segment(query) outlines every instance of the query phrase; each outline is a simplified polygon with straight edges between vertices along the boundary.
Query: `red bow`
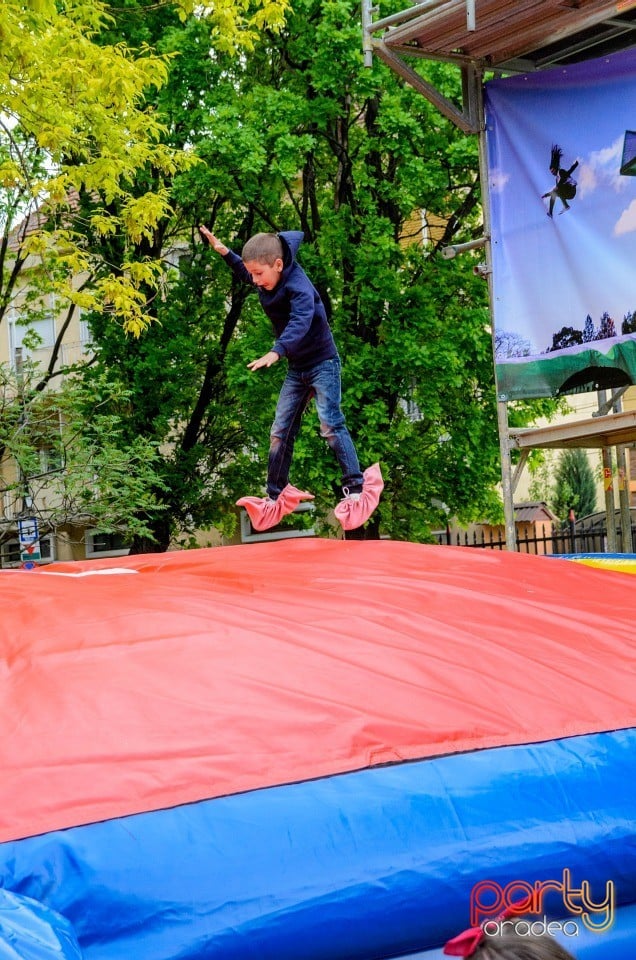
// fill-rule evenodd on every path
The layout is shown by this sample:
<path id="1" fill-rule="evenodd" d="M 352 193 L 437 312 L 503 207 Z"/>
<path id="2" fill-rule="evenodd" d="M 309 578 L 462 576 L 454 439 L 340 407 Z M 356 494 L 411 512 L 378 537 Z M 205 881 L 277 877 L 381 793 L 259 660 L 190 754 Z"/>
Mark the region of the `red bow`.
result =
<path id="1" fill-rule="evenodd" d="M 467 929 L 447 942 L 443 949 L 443 953 L 450 956 L 471 957 L 484 938 L 484 929 L 480 926 L 478 927 L 472 927 Z"/>
<path id="2" fill-rule="evenodd" d="M 483 924 L 477 927 L 471 927 L 467 929 L 447 942 L 443 948 L 443 953 L 450 956 L 471 957 L 475 952 L 484 939 L 485 935 Z M 499 922 L 512 916 L 522 913 L 527 908 L 522 901 L 510 906 L 495 918 L 487 922 Z"/>

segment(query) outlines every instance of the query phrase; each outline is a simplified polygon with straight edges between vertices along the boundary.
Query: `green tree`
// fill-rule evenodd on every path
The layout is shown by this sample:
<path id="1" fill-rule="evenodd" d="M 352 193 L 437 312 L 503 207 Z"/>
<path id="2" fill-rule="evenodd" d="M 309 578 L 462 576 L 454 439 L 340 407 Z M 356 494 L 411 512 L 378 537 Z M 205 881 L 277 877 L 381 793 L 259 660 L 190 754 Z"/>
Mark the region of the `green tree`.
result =
<path id="1" fill-rule="evenodd" d="M 39 372 L 27 362 L 18 376 L 5 366 L 0 368 L 0 418 L 4 456 L 11 461 L 11 468 L 4 471 L 2 490 L 6 502 L 13 502 L 16 513 L 27 507 L 30 515 L 37 516 L 43 529 L 69 532 L 76 525 L 93 525 L 105 532 L 121 531 L 128 536 L 150 533 L 147 519 L 162 509 L 153 492 L 157 484 L 156 465 L 160 455 L 152 442 L 141 436 L 122 444 L 126 418 L 112 413 L 114 399 L 123 411 L 131 398 L 103 378 L 91 382 L 90 389 L 78 379 L 69 378 L 55 393 L 38 391 Z"/>
<path id="2" fill-rule="evenodd" d="M 584 342 L 584 333 L 572 327 L 564 326 L 557 333 L 553 334 L 552 344 L 548 351 L 554 351 L 580 344 Z"/>
<path id="3" fill-rule="evenodd" d="M 598 340 L 617 336 L 614 321 L 609 315 L 606 310 L 602 315 L 596 337 Z"/>
<path id="4" fill-rule="evenodd" d="M 560 455 L 556 469 L 551 506 L 555 514 L 563 521 L 568 520 L 569 512 L 573 508 L 576 517 L 580 518 L 595 512 L 597 496 L 594 475 L 587 456 L 584 450 L 579 448 L 565 449 Z"/>
<path id="5" fill-rule="evenodd" d="M 621 334 L 636 333 L 636 313 L 631 311 L 627 311 L 623 318 L 621 326 Z"/>
<path id="6" fill-rule="evenodd" d="M 104 235 L 118 230 L 133 238 L 145 234 L 168 209 L 165 194 L 147 192 L 143 202 L 129 195 L 128 186 L 139 168 L 150 162 L 174 173 L 181 159 L 160 143 L 161 123 L 144 101 L 146 90 L 160 86 L 167 79 L 168 61 L 146 49 L 135 53 L 122 44 L 100 45 L 94 38 L 107 18 L 105 5 L 72 0 L 57 4 L 45 2 L 33 4 L 10 0 L 3 5 L 2 42 L 0 46 L 0 213 L 3 236 L 0 242 L 0 321 L 17 296 L 23 268 L 37 266 L 60 299 L 86 307 L 106 309 L 137 335 L 145 324 L 141 287 L 158 269 L 157 264 L 133 264 L 123 273 L 121 263 L 108 265 L 95 249 L 89 254 L 76 233 L 72 208 L 77 191 L 102 191 L 106 197 L 121 199 L 121 216 L 114 218 L 97 209 L 93 215 L 93 229 Z M 94 284 L 78 292 L 72 278 L 85 273 L 96 275 Z"/>
<path id="7" fill-rule="evenodd" d="M 87 309 L 106 311 L 137 337 L 152 317 L 147 308 L 149 292 L 164 280 L 161 260 L 139 255 L 145 240 L 151 245 L 160 221 L 168 217 L 170 178 L 193 162 L 192 152 L 168 142 L 155 100 L 169 73 L 170 53 L 157 53 L 146 40 L 147 28 L 137 25 L 125 44 L 121 30 L 110 30 L 116 19 L 110 5 L 99 0 L 37 0 L 5 0 L 0 35 L 0 214 L 0 321 L 15 295 L 21 268 L 35 259 L 54 282 L 56 297 Z M 164 20 L 184 21 L 187 16 L 204 24 L 213 49 L 227 51 L 250 50 L 263 27 L 280 28 L 287 0 L 215 0 L 214 4 L 176 0 L 160 6 Z M 121 258 L 110 262 L 101 253 L 99 242 L 86 248 L 86 228 L 100 240 L 119 234 Z M 87 219 L 79 222 L 75 206 L 78 193 L 93 199 L 80 210 Z M 125 16 L 144 13 L 144 5 L 131 3 L 117 10 Z M 73 281 L 78 274 L 86 276 L 80 291 Z M 157 5 L 146 4 L 150 18 Z"/>

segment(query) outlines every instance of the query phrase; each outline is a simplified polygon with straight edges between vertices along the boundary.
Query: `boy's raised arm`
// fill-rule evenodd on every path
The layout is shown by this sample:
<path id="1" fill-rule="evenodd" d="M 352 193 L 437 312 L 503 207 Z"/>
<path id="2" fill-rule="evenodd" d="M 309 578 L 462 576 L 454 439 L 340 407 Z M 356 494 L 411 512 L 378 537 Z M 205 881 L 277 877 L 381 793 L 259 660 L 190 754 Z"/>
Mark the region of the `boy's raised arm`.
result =
<path id="1" fill-rule="evenodd" d="M 230 249 L 224 244 L 210 231 L 204 226 L 200 224 L 199 229 L 201 234 L 208 242 L 212 246 L 214 250 L 222 256 L 226 256 Z"/>
<path id="2" fill-rule="evenodd" d="M 246 269 L 240 256 L 233 251 L 221 241 L 209 230 L 200 224 L 199 229 L 201 234 L 219 255 L 224 258 L 226 263 L 239 281 L 254 287 L 251 275 Z"/>

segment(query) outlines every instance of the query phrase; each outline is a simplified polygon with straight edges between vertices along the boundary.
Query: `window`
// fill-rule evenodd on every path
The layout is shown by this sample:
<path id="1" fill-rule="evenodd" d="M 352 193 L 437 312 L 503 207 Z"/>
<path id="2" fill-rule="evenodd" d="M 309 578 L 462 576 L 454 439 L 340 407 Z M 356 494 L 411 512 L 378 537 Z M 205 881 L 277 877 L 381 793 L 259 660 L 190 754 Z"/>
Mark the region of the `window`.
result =
<path id="1" fill-rule="evenodd" d="M 15 489 L 11 489 L 3 491 L 3 512 L 5 520 L 14 520 L 22 508 L 22 498 Z"/>
<path id="2" fill-rule="evenodd" d="M 63 470 L 65 466 L 64 449 L 62 443 L 62 434 L 61 415 L 59 411 L 51 408 L 45 417 L 38 419 L 33 423 L 29 422 L 25 423 L 25 437 L 36 447 L 35 456 L 32 462 L 23 468 L 28 479 L 41 477 Z"/>
<path id="3" fill-rule="evenodd" d="M 38 450 L 39 466 L 39 475 L 41 476 L 49 473 L 61 471 L 64 467 L 64 458 L 61 450 L 49 447 L 43 447 Z"/>
<path id="4" fill-rule="evenodd" d="M 94 530 L 87 530 L 85 541 L 87 558 L 124 556 L 129 553 L 130 545 L 125 540 L 122 534 L 118 533 L 108 533 Z"/>
<path id="5" fill-rule="evenodd" d="M 4 542 L 0 547 L 0 567 L 5 568 L 14 568 L 22 566 L 24 561 L 21 558 L 20 541 L 16 538 Z M 48 534 L 41 537 L 39 541 L 40 547 L 40 558 L 36 563 L 49 563 L 55 560 L 55 539 L 53 534 Z"/>
<path id="6" fill-rule="evenodd" d="M 80 314 L 79 326 L 80 336 L 80 342 L 83 347 L 89 347 L 92 343 L 92 336 L 88 321 L 81 318 L 81 311 Z"/>
<path id="7" fill-rule="evenodd" d="M 245 543 L 316 536 L 313 525 L 306 528 L 300 526 L 303 519 L 295 526 L 279 525 L 262 532 L 255 531 L 251 524 L 248 514 L 242 508 L 241 513 L 241 541 Z M 313 513 L 315 509 L 314 504 L 310 502 L 301 502 L 290 517 L 308 512 Z M 284 519 L 289 520 L 289 516 Z"/>
<path id="8" fill-rule="evenodd" d="M 1 548 L 1 562 L 3 568 L 16 566 L 21 563 L 20 550 L 20 545 L 18 539 L 6 541 Z"/>
<path id="9" fill-rule="evenodd" d="M 34 352 L 33 348 L 29 349 L 28 344 L 34 334 L 38 339 L 36 350 L 53 348 L 55 341 L 55 324 L 53 316 L 48 317 L 26 324 L 18 323 L 17 313 L 13 310 L 8 323 L 11 365 L 15 368 L 16 364 L 16 358 L 27 358 Z M 23 343 L 27 339 L 27 346 Z"/>

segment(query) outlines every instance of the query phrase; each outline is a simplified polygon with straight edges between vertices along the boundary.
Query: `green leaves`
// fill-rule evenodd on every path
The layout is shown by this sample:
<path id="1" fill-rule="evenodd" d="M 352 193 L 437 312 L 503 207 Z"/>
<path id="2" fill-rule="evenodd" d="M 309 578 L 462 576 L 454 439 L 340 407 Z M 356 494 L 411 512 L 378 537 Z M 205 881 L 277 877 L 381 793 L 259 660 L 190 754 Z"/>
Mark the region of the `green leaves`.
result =
<path id="1" fill-rule="evenodd" d="M 156 444 L 143 436 L 124 442 L 124 415 L 130 396 L 117 385 L 98 377 L 89 388 L 78 379 L 69 379 L 53 394 L 33 390 L 38 373 L 27 363 L 19 382 L 7 367 L 0 367 L 0 445 L 16 466 L 15 479 L 11 482 L 9 473 L 2 481 L 5 490 L 12 491 L 18 500 L 28 493 L 33 502 L 33 510 L 46 528 L 52 529 L 72 524 L 94 525 L 104 532 L 122 531 L 129 535 L 153 536 L 149 518 L 165 509 L 157 497 L 163 485 L 158 470 L 160 455 Z"/>
<path id="2" fill-rule="evenodd" d="M 108 263 L 96 251 L 88 257 L 81 237 L 67 229 L 68 208 L 79 193 L 93 199 L 89 228 L 103 237 L 122 237 L 122 245 L 155 245 L 158 233 L 171 214 L 168 181 L 197 162 L 189 144 L 166 144 L 168 129 L 156 107 L 157 92 L 166 84 L 176 51 L 168 49 L 159 54 L 141 36 L 136 50 L 126 45 L 115 28 L 115 20 L 107 3 L 66 0 L 58 4 L 40 0 L 8 0 L 3 6 L 2 43 L 0 47 L 0 95 L 4 120 L 0 126 L 0 208 L 10 213 L 4 224 L 7 236 L 29 209 L 46 207 L 36 231 L 31 227 L 29 241 L 18 249 L 18 255 L 40 255 L 47 270 L 63 244 L 67 265 L 82 258 L 82 266 L 95 276 L 93 309 L 105 309 L 135 336 L 153 319 L 147 305 L 153 294 L 121 273 L 121 263 Z M 216 38 L 218 48 L 235 52 L 245 46 L 251 49 L 261 28 L 280 28 L 286 0 L 222 0 L 195 10 L 198 23 L 206 16 L 207 57 L 211 36 Z M 195 17 L 192 0 L 166 5 L 166 21 L 174 23 L 174 11 Z M 144 16 L 145 3 L 128 2 L 120 13 Z M 146 190 L 138 193 L 133 184 L 151 170 L 150 182 Z M 46 231 L 47 239 L 35 238 Z"/>

